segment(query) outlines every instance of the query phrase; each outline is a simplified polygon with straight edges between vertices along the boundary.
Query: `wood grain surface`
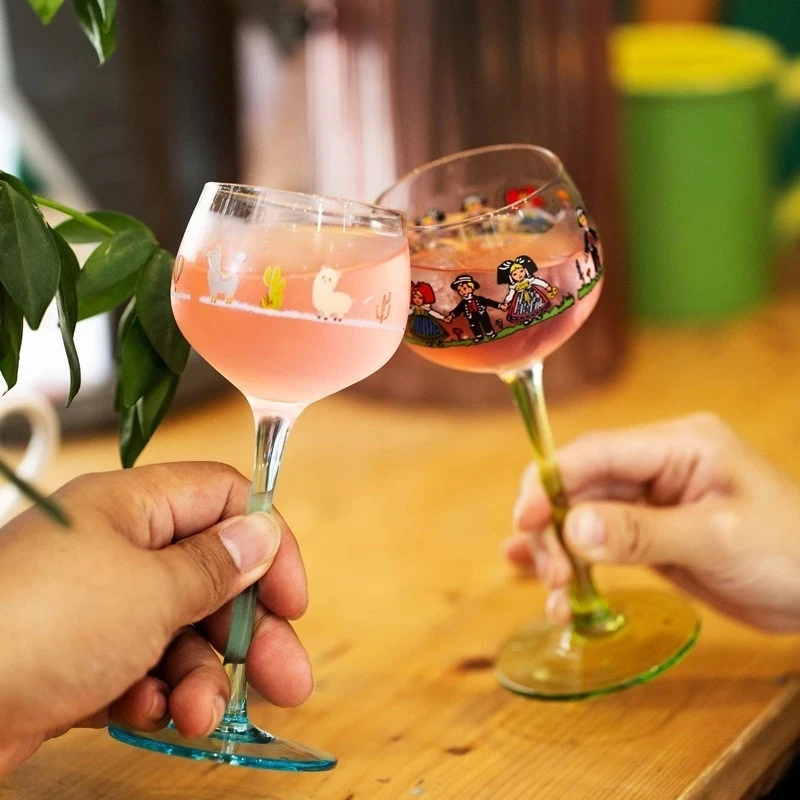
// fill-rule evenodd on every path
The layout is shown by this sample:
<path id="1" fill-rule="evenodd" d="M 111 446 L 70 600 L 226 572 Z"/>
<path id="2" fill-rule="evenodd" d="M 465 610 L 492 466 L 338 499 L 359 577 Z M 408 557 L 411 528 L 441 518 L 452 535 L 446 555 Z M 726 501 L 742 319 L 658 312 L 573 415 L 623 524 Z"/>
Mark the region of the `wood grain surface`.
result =
<path id="1" fill-rule="evenodd" d="M 600 800 L 622 798 L 731 800 L 760 793 L 786 763 L 800 735 L 800 637 L 773 637 L 747 629 L 700 606 L 704 627 L 697 647 L 684 662 L 656 682 L 592 702 L 551 704 L 524 699 L 499 688 L 491 674 L 492 653 L 503 635 L 541 610 L 544 593 L 535 583 L 516 577 L 499 556 L 527 452 L 520 425 L 511 408 L 485 412 L 403 408 L 346 395 L 319 403 L 302 415 L 290 440 L 277 502 L 301 540 L 310 577 L 311 608 L 297 627 L 311 654 L 317 681 L 316 694 L 303 709 L 279 710 L 253 698 L 252 717 L 268 729 L 337 753 L 341 765 L 333 772 L 313 775 L 268 773 L 189 762 L 127 748 L 98 731 L 75 732 L 50 744 L 0 785 L 2 800 L 136 800 L 237 798 L 267 800 L 551 800 Z M 796 477 L 800 475 L 800 299 L 789 298 L 737 321 L 702 329 L 653 329 L 636 331 L 626 365 L 613 383 L 552 408 L 555 433 L 562 443 L 591 428 L 636 424 L 702 409 L 712 409 Z M 146 452 L 144 461 L 220 459 L 248 472 L 252 434 L 248 411 L 241 398 L 235 396 L 169 419 Z M 110 434 L 66 443 L 47 481 L 53 487 L 81 472 L 116 468 L 116 438 Z M 661 582 L 642 568 L 599 569 L 601 586 L 655 585 Z M 481 473 L 468 467 L 475 443 L 481 448 Z"/>

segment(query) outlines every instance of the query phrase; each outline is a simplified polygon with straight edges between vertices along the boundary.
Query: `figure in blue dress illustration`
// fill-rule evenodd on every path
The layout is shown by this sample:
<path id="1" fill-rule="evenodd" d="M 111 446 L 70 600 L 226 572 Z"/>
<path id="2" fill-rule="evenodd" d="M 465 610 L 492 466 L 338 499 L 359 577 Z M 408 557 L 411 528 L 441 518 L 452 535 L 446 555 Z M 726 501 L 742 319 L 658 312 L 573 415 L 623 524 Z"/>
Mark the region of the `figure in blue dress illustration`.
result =
<path id="1" fill-rule="evenodd" d="M 449 335 L 440 321 L 445 319 L 444 315 L 433 309 L 432 305 L 436 300 L 434 290 L 430 284 L 421 281 L 411 283 L 411 304 L 409 308 L 409 331 L 412 336 L 429 345 L 438 345 Z"/>
<path id="2" fill-rule="evenodd" d="M 537 275 L 538 268 L 533 259 L 526 255 L 520 255 L 512 261 L 507 259 L 497 267 L 497 282 L 502 285 L 508 285 L 509 288 L 501 307 L 507 309 L 507 319 L 509 323 L 528 325 L 551 308 L 553 299 L 559 290 Z"/>

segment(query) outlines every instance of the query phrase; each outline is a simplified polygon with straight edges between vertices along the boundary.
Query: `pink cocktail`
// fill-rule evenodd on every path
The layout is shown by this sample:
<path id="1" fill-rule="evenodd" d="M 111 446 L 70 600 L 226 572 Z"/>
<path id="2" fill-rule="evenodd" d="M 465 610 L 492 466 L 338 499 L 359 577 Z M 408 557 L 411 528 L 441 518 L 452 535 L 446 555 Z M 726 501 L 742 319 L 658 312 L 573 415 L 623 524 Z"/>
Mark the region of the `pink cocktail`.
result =
<path id="1" fill-rule="evenodd" d="M 420 248 L 412 254 L 412 281 L 418 286 L 410 305 L 406 343 L 421 356 L 440 365 L 468 372 L 503 373 L 521 369 L 548 356 L 575 333 L 595 308 L 602 285 L 602 272 L 596 272 L 590 255 L 585 252 L 582 231 L 575 221 L 564 219 L 545 235 L 517 232 L 494 236 L 476 235 L 441 248 Z M 483 320 L 468 317 L 464 312 L 447 321 L 451 312 L 464 302 L 463 291 L 451 284 L 461 276 L 470 276 L 476 285 L 472 294 L 485 309 Z M 419 335 L 415 330 L 415 320 L 423 306 L 442 329 L 432 342 L 423 327 Z M 420 301 L 421 284 L 427 284 L 436 299 L 431 305 Z M 510 278 L 511 283 L 498 282 L 498 267 L 510 262 L 508 269 L 501 269 L 501 279 Z M 517 292 L 512 272 L 525 285 Z"/>
<path id="2" fill-rule="evenodd" d="M 408 293 L 408 249 L 405 241 L 326 226 L 319 230 L 308 226 L 263 231 L 223 219 L 193 238 L 187 232 L 173 276 L 173 310 L 181 330 L 199 354 L 248 397 L 276 402 L 304 405 L 334 393 L 368 376 L 386 362 L 399 346 L 405 324 Z"/>

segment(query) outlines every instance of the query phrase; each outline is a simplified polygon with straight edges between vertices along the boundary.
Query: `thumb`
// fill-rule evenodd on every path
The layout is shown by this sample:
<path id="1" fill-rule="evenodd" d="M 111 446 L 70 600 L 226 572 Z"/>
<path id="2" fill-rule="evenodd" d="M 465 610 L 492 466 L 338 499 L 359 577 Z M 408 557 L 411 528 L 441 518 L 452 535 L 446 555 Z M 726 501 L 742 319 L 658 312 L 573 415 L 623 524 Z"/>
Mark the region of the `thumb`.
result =
<path id="1" fill-rule="evenodd" d="M 185 538 L 156 553 L 166 565 L 169 584 L 166 594 L 170 607 L 170 620 L 177 626 L 193 623 L 209 615 L 263 576 L 271 566 L 280 547 L 281 533 L 277 520 L 265 513 L 257 512 L 216 526 L 196 535 Z"/>
<path id="2" fill-rule="evenodd" d="M 571 510 L 565 519 L 565 537 L 567 545 L 577 554 L 593 562 L 656 564 L 671 564 L 689 567 L 697 566 L 704 553 L 709 554 L 708 534 L 710 527 L 707 513 L 694 506 L 659 508 L 619 502 L 582 503 Z"/>

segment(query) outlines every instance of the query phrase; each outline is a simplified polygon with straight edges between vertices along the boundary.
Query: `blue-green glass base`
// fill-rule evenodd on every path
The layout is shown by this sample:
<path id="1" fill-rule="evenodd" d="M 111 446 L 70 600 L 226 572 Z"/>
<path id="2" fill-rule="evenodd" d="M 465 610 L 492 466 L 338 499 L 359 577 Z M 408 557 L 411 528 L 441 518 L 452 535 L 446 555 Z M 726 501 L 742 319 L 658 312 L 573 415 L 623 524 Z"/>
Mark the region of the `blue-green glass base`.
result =
<path id="1" fill-rule="evenodd" d="M 226 729 L 222 727 L 208 736 L 190 740 L 183 737 L 172 724 L 162 730 L 152 733 L 141 732 L 119 725 L 109 725 L 109 732 L 112 737 L 124 743 L 156 752 L 198 760 L 203 760 L 262 769 L 286 771 L 322 771 L 331 769 L 336 766 L 337 760 L 334 756 L 307 746 L 280 739 L 248 723 Z"/>

